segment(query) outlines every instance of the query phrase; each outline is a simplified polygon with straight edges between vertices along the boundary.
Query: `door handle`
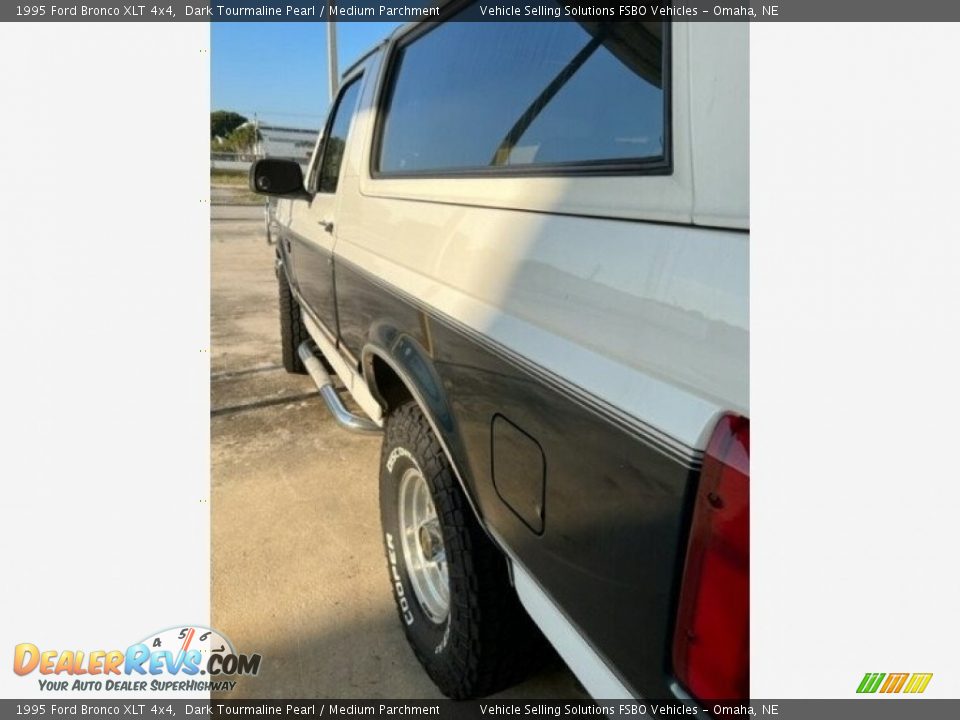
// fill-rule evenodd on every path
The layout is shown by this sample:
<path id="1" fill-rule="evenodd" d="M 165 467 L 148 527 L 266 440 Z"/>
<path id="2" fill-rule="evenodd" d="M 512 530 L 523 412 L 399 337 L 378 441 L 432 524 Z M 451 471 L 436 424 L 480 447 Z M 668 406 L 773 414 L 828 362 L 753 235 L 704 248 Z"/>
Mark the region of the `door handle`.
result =
<path id="1" fill-rule="evenodd" d="M 319 220 L 318 223 L 323 229 L 325 231 L 332 234 L 334 227 L 334 223 L 329 220 Z"/>

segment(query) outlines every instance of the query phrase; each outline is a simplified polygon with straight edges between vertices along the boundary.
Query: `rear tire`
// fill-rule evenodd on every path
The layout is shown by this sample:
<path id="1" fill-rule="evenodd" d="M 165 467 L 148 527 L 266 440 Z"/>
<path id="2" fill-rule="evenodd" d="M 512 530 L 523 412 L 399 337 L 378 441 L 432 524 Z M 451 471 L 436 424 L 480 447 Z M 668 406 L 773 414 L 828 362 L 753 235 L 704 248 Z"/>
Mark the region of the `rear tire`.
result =
<path id="1" fill-rule="evenodd" d="M 308 374 L 298 354 L 299 345 L 304 341 L 310 339 L 302 320 L 300 307 L 289 286 L 284 270 L 280 268 L 278 275 L 278 282 L 282 361 L 283 367 L 288 373 L 299 374 Z"/>
<path id="2" fill-rule="evenodd" d="M 395 409 L 387 418 L 381 459 L 380 488 L 381 518 L 390 579 L 402 627 L 418 660 L 441 691 L 452 699 L 483 697 L 515 683 L 540 666 L 549 653 L 548 644 L 520 604 L 509 578 L 506 560 L 479 526 L 443 451 L 419 407 L 412 400 Z M 446 593 L 436 587 L 438 578 L 446 581 Z M 411 524 L 411 516 L 421 521 L 419 525 Z M 444 567 L 437 569 L 442 555 Z"/>

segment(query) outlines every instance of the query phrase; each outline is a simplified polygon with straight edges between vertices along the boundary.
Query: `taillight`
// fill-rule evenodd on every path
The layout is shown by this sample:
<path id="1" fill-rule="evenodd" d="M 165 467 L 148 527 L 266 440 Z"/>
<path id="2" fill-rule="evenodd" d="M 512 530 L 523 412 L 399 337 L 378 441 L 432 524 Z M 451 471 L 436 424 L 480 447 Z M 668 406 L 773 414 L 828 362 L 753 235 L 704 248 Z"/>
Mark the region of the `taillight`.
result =
<path id="1" fill-rule="evenodd" d="M 720 420 L 708 444 L 696 498 L 681 590 L 673 649 L 674 670 L 678 679 L 695 698 L 706 700 L 748 699 L 749 695 L 749 419 L 728 414 Z"/>

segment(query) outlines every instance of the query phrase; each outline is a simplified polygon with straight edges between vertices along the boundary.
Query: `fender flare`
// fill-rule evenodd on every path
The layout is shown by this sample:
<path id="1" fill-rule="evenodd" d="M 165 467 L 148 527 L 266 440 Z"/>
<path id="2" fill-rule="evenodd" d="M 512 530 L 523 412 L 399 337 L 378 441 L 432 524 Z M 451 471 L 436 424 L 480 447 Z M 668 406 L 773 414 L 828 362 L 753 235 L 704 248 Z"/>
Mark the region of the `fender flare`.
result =
<path id="1" fill-rule="evenodd" d="M 361 362 L 364 379 L 370 391 L 386 412 L 388 405 L 378 387 L 373 360 L 380 360 L 395 373 L 424 414 L 434 434 L 437 438 L 477 520 L 485 533 L 493 539 L 481 513 L 470 484 L 466 479 L 463 468 L 467 467 L 465 450 L 459 436 L 456 419 L 447 400 L 442 381 L 435 369 L 430 355 L 416 339 L 386 323 L 377 323 L 371 328 L 368 339 L 361 352 Z"/>

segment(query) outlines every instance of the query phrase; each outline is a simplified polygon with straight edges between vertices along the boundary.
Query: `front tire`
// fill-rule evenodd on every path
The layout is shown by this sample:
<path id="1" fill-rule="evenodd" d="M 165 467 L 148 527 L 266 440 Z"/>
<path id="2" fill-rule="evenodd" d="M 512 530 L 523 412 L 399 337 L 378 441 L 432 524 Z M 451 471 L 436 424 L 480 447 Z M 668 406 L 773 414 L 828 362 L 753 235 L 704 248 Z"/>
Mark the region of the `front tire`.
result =
<path id="1" fill-rule="evenodd" d="M 300 306 L 293 294 L 283 268 L 277 273 L 278 283 L 278 299 L 280 319 L 282 365 L 286 371 L 293 374 L 308 374 L 301 360 L 298 353 L 299 345 L 309 337 L 302 320 Z"/>
<path id="2" fill-rule="evenodd" d="M 381 519 L 391 584 L 400 620 L 414 653 L 438 688 L 450 698 L 461 699 L 486 696 L 515 683 L 541 664 L 547 652 L 546 641 L 524 611 L 509 581 L 506 560 L 479 526 L 437 440 L 419 407 L 412 400 L 395 409 L 387 418 L 381 460 L 380 485 Z"/>

